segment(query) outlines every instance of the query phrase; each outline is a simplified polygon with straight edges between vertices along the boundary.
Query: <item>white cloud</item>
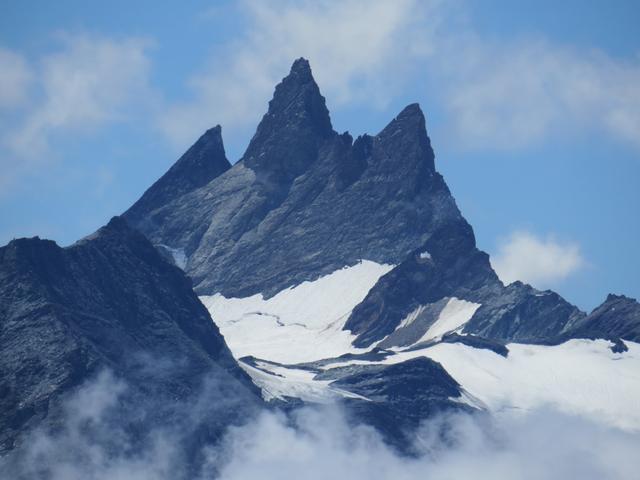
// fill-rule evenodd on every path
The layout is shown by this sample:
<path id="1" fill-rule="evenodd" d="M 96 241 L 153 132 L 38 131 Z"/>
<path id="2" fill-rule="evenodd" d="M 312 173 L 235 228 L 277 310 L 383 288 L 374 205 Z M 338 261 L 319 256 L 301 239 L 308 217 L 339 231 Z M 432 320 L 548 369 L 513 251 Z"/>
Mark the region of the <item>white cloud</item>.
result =
<path id="1" fill-rule="evenodd" d="M 437 9 L 433 7 L 437 2 L 418 2 L 411 0 L 388 2 L 381 0 L 366 2 L 355 0 L 344 1 L 294 2 L 284 0 L 271 2 L 245 2 L 242 10 L 246 17 L 246 29 L 239 39 L 224 48 L 224 53 L 213 60 L 209 68 L 189 80 L 195 97 L 192 101 L 171 106 L 160 121 L 161 129 L 178 144 L 183 145 L 193 140 L 195 133 L 219 122 L 227 129 L 249 126 L 253 127 L 265 110 L 275 84 L 285 75 L 293 59 L 303 56 L 310 60 L 316 79 L 334 107 L 347 103 L 362 101 L 383 105 L 390 99 L 414 59 L 429 54 L 434 25 L 438 23 Z"/>
<path id="2" fill-rule="evenodd" d="M 149 80 L 151 63 L 147 53 L 151 42 L 140 38 L 112 38 L 83 35 L 60 34 L 57 38 L 57 50 L 37 59 L 30 68 L 20 55 L 0 49 L 0 106 L 21 106 L 20 112 L 8 112 L 1 120 L 0 146 L 3 150 L 0 162 L 3 174 L 0 178 L 0 192 L 5 194 L 21 179 L 30 174 L 37 174 L 60 153 L 49 147 L 54 139 L 85 135 L 117 122 L 134 122 L 138 113 L 151 111 L 154 95 Z"/>
<path id="3" fill-rule="evenodd" d="M 42 95 L 35 108 L 28 113 L 24 122 L 15 130 L 10 132 L 7 142 L 18 155 L 30 157 L 41 155 L 47 149 L 51 135 L 62 132 L 86 131 L 113 121 L 124 120 L 131 105 L 147 98 L 150 90 L 148 81 L 150 65 L 146 52 L 150 42 L 136 38 L 114 39 L 81 35 L 62 35 L 62 49 L 45 57 L 41 60 L 42 68 L 38 71 L 37 80 Z"/>
<path id="4" fill-rule="evenodd" d="M 453 39 L 440 53 L 437 61 L 441 64 L 445 107 L 449 114 L 457 144 L 470 148 L 522 148 L 547 140 L 554 135 L 581 134 L 606 135 L 640 148 L 640 61 L 636 59 L 629 61 L 615 59 L 601 52 L 579 50 L 539 40 L 529 40 L 511 43 L 495 44 L 473 35 Z"/>
<path id="5" fill-rule="evenodd" d="M 491 259 L 491 263 L 501 280 L 506 284 L 518 280 L 542 287 L 564 279 L 586 265 L 578 244 L 571 242 L 562 242 L 550 235 L 545 238 L 541 238 L 531 233 L 524 231 L 518 231 L 513 233 L 499 245 L 498 252 Z"/>
<path id="6" fill-rule="evenodd" d="M 518 416 L 496 418 L 488 421 L 464 413 L 433 418 L 424 424 L 418 434 L 417 443 L 423 455 L 416 458 L 401 457 L 390 449 L 372 429 L 360 426 L 353 428 L 336 412 L 307 409 L 299 412 L 292 425 L 283 417 L 267 414 L 258 421 L 233 432 L 228 439 L 231 455 L 220 476 L 226 480 L 257 478 L 268 480 L 302 478 L 313 480 L 340 478 L 375 480 L 446 479 L 508 479 L 519 480 L 579 478 L 583 480 L 607 478 L 614 479 L 631 479 L 637 474 L 637 462 L 633 453 L 640 444 L 638 435 L 607 428 L 585 419 L 560 414 L 551 410 L 537 410 Z"/>
<path id="7" fill-rule="evenodd" d="M 32 80 L 33 74 L 30 67 L 27 62 L 21 55 L 6 48 L 0 47 L 0 109 L 16 107 L 21 105 L 28 99 L 28 91 Z"/>

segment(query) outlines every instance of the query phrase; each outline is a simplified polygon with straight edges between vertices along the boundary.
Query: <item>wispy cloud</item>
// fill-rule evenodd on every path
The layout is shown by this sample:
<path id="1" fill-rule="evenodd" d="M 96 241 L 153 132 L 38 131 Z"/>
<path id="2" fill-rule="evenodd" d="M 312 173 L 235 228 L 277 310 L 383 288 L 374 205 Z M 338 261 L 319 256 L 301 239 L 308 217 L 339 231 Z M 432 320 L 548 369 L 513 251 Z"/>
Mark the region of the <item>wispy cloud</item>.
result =
<path id="1" fill-rule="evenodd" d="M 553 479 L 580 478 L 584 480 L 605 478 L 616 479 L 632 479 L 637 467 L 636 460 L 629 456 L 640 443 L 638 435 L 607 428 L 585 419 L 559 414 L 551 410 L 530 412 L 522 416 L 497 418 L 488 422 L 466 414 L 444 415 L 425 422 L 416 438 L 423 455 L 417 458 L 400 457 L 384 444 L 376 433 L 366 427 L 351 428 L 339 412 L 308 410 L 299 411 L 293 427 L 282 417 L 267 414 L 260 420 L 230 434 L 231 458 L 222 470 L 222 478 L 229 480 L 252 478 L 273 479 L 306 478 L 311 480 L 328 478 L 377 479 L 455 478 L 494 479 Z"/>
<path id="2" fill-rule="evenodd" d="M 293 2 L 285 0 L 270 2 L 244 2 L 242 11 L 246 18 L 245 30 L 231 45 L 227 45 L 210 63 L 210 67 L 188 80 L 194 96 L 191 101 L 172 105 L 160 121 L 161 129 L 179 145 L 193 140 L 194 134 L 218 122 L 229 129 L 255 125 L 263 113 L 274 86 L 286 73 L 292 61 L 299 56 L 309 57 L 317 81 L 331 101 L 331 107 L 362 101 L 384 104 L 392 98 L 396 87 L 403 84 L 405 73 L 414 67 L 412 60 L 430 53 L 434 27 L 438 22 L 438 11 L 432 6 L 437 2 L 417 2 L 413 0 L 401 0 L 396 2 L 348 0 L 344 2 L 322 1 Z"/>
<path id="3" fill-rule="evenodd" d="M 28 93 L 33 77 L 33 73 L 31 67 L 23 56 L 18 53 L 6 48 L 0 47 L 0 110 L 17 107 L 24 104 L 28 98 Z"/>
<path id="4" fill-rule="evenodd" d="M 170 139 L 182 146 L 193 140 L 195 133 L 219 122 L 229 130 L 254 125 L 264 111 L 273 86 L 285 73 L 293 58 L 304 56 L 310 58 L 315 76 L 334 109 L 363 102 L 372 108 L 386 106 L 403 85 L 422 84 L 425 98 L 440 106 L 446 114 L 444 129 L 457 147 L 467 149 L 511 150 L 524 149 L 561 135 L 603 135 L 640 149 L 640 58 L 619 59 L 602 52 L 580 49 L 541 38 L 512 38 L 507 41 L 495 41 L 475 32 L 471 18 L 464 22 L 464 3 L 452 2 L 403 0 L 395 2 L 351 0 L 344 2 L 292 2 L 284 0 L 266 3 L 245 2 L 241 10 L 246 17 L 242 31 L 232 42 L 217 50 L 208 67 L 189 79 L 193 100 L 172 105 L 159 121 L 160 127 Z"/>
<path id="5" fill-rule="evenodd" d="M 538 39 L 501 43 L 491 42 L 475 35 L 452 37 L 441 51 L 442 55 L 437 60 L 441 65 L 445 106 L 457 144 L 469 148 L 517 149 L 527 147 L 561 135 L 604 135 L 640 148 L 640 59 L 626 60 L 615 59 L 602 52 L 580 50 Z"/>
<path id="6" fill-rule="evenodd" d="M 516 231 L 501 242 L 496 253 L 491 259 L 491 263 L 502 281 L 506 284 L 518 280 L 541 287 L 545 287 L 562 280 L 584 267 L 585 263 L 578 244 L 573 242 L 561 241 L 550 234 L 543 238 L 526 231 Z"/>
<path id="7" fill-rule="evenodd" d="M 15 152 L 23 156 L 41 155 L 48 145 L 49 137 L 57 133 L 73 131 L 87 131 L 113 121 L 125 120 L 132 104 L 149 95 L 149 78 L 150 62 L 147 56 L 148 41 L 136 38 L 114 39 L 81 35 L 65 35 L 60 37 L 61 45 L 60 50 L 41 59 L 41 67 L 38 72 L 37 81 L 42 94 L 34 109 L 27 113 L 24 123 L 11 133 L 8 142 Z"/>
<path id="8" fill-rule="evenodd" d="M 24 106 L 20 113 L 3 120 L 3 135 L 0 139 L 4 151 L 1 162 L 4 188 L 22 175 L 37 171 L 45 161 L 55 155 L 50 148 L 51 141 L 61 135 L 85 135 L 114 122 L 129 122 L 133 120 L 135 109 L 143 105 L 149 106 L 153 93 L 150 84 L 150 60 L 148 56 L 150 41 L 138 38 L 112 38 L 83 35 L 59 34 L 56 38 L 58 47 L 53 53 L 42 56 L 29 67 L 22 57 L 0 50 L 0 65 L 10 64 L 10 72 L 0 73 L 0 87 L 7 85 L 8 91 L 1 94 L 0 103 L 4 96 Z"/>

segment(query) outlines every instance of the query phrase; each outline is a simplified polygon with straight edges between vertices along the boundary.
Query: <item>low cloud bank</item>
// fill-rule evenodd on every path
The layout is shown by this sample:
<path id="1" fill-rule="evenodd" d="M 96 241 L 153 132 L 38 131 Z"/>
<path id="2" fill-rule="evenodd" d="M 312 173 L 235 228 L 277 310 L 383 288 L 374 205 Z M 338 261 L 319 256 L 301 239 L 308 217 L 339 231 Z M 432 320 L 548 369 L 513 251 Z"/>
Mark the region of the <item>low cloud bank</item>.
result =
<path id="1" fill-rule="evenodd" d="M 417 435 L 416 442 L 423 455 L 419 458 L 400 457 L 387 447 L 376 433 L 365 426 L 351 431 L 339 412 L 307 409 L 296 414 L 296 428 L 290 426 L 284 418 L 271 414 L 264 415 L 258 422 L 231 432 L 226 440 L 230 453 L 221 475 L 227 480 L 293 478 L 317 479 L 340 478 L 375 480 L 380 479 L 499 479 L 632 479 L 639 472 L 640 464 L 636 453 L 640 447 L 640 436 L 605 427 L 584 419 L 565 415 L 549 410 L 536 411 L 523 415 L 494 419 L 488 424 L 481 419 L 465 414 L 450 415 L 427 421 Z M 445 438 L 437 434 L 445 427 Z"/>
<path id="2" fill-rule="evenodd" d="M 54 433 L 39 430 L 31 433 L 17 450 L 0 461 L 0 477 L 5 478 L 45 478 L 53 480 L 95 479 L 162 480 L 185 478 L 200 480 L 219 478 L 227 480 L 304 478 L 310 480 L 333 478 L 380 480 L 472 478 L 479 479 L 631 479 L 640 471 L 640 432 L 630 433 L 602 425 L 597 420 L 569 416 L 549 409 L 500 415 L 492 418 L 462 414 L 445 415 L 426 421 L 415 435 L 416 448 L 421 454 L 416 458 L 403 457 L 386 445 L 378 433 L 366 425 L 352 426 L 339 406 L 304 407 L 287 416 L 280 412 L 266 411 L 243 426 L 231 427 L 217 445 L 203 445 L 195 456 L 186 457 L 181 447 L 185 441 L 185 432 L 193 432 L 193 428 L 162 427 L 147 436 L 141 448 L 136 442 L 136 435 L 117 422 L 121 397 L 128 387 L 109 373 L 103 373 L 76 393 L 65 405 L 64 421 Z M 216 400 L 209 395 L 196 403 L 204 405 Z M 184 413 L 190 426 L 194 423 L 193 411 Z"/>

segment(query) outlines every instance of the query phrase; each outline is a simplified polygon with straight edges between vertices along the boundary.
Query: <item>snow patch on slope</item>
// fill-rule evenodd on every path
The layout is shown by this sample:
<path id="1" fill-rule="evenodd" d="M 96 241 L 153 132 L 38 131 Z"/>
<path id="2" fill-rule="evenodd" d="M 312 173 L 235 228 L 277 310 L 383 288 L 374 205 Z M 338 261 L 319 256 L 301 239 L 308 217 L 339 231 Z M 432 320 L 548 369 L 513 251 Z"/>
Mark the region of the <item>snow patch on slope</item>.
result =
<path id="1" fill-rule="evenodd" d="M 313 281 L 308 281 L 280 292 L 267 300 L 260 294 L 243 298 L 227 298 L 219 294 L 200 297 L 223 335 L 236 359 L 248 356 L 289 364 L 307 362 L 340 356 L 345 353 L 355 353 L 365 351 L 352 346 L 355 336 L 342 328 L 354 307 L 360 303 L 382 275 L 386 274 L 393 266 L 364 260 L 355 265 L 343 268 Z"/>
<path id="2" fill-rule="evenodd" d="M 163 248 L 168 251 L 171 255 L 173 259 L 176 266 L 183 270 L 184 270 L 187 264 L 187 257 L 183 248 L 173 248 L 163 244 L 157 244 L 157 246 Z"/>
<path id="3" fill-rule="evenodd" d="M 429 356 L 440 363 L 465 389 L 485 403 L 494 413 L 516 409 L 526 411 L 549 405 L 563 412 L 591 417 L 620 428 L 640 430 L 640 344 L 628 342 L 629 351 L 623 354 L 615 354 L 610 349 L 610 342 L 603 340 L 572 340 L 557 346 L 538 346 L 518 344 L 508 344 L 510 354 L 505 358 L 490 351 L 473 348 L 459 344 L 439 344 L 430 349 Z"/>
<path id="4" fill-rule="evenodd" d="M 395 329 L 398 330 L 408 326 L 412 324 L 425 309 L 426 308 L 423 304 L 414 310 L 405 317 Z"/>
<path id="5" fill-rule="evenodd" d="M 261 389 L 263 398 L 267 401 L 275 399 L 297 398 L 307 402 L 318 403 L 329 403 L 339 397 L 367 399 L 367 398 L 330 386 L 331 380 L 314 380 L 316 373 L 308 370 L 279 366 L 264 362 L 256 362 L 256 368 L 240 360 L 239 365 L 250 375 L 254 383 Z"/>
<path id="6" fill-rule="evenodd" d="M 444 334 L 458 330 L 466 324 L 471 319 L 475 312 L 481 305 L 477 303 L 470 302 L 453 297 L 449 300 L 444 308 L 440 313 L 435 323 L 429 327 L 426 333 L 415 343 L 436 339 L 440 339 Z"/>
<path id="7" fill-rule="evenodd" d="M 487 406 L 495 414 L 525 413 L 540 408 L 550 406 L 566 413 L 588 417 L 602 423 L 629 430 L 640 430 L 640 344 L 626 341 L 629 351 L 621 354 L 613 353 L 610 349 L 611 343 L 605 340 L 591 340 L 575 339 L 556 346 L 508 344 L 509 354 L 506 358 L 489 350 L 475 348 L 467 345 L 442 343 L 425 349 L 398 352 L 381 361 L 371 362 L 356 360 L 334 363 L 324 368 L 334 368 L 357 364 L 397 364 L 415 358 L 424 356 L 439 362 L 470 395 Z"/>

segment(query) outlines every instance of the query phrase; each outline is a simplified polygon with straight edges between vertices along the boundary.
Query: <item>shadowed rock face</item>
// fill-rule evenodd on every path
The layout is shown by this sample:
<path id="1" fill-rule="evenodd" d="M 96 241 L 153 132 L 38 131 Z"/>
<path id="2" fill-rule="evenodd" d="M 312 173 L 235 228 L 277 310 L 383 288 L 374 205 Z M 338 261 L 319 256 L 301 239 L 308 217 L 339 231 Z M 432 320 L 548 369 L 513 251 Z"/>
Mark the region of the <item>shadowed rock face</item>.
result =
<path id="1" fill-rule="evenodd" d="M 235 362 L 216 326 L 192 290 L 190 280 L 177 268 L 164 260 L 147 240 L 118 217 L 90 236 L 67 248 L 60 248 L 54 242 L 37 238 L 15 240 L 0 249 L 0 392 L 0 440 L 2 449 L 10 449 L 27 429 L 45 419 L 54 428 L 59 419 L 58 408 L 65 397 L 81 384 L 107 369 L 129 386 L 122 403 L 146 417 L 142 420 L 131 420 L 132 428 L 145 431 L 159 425 L 168 425 L 185 412 L 175 411 L 177 405 L 184 405 L 198 398 L 206 383 L 214 382 L 223 396 L 237 399 L 223 408 L 212 405 L 211 415 L 204 415 L 203 423 L 214 438 L 227 425 L 252 411 L 260 403 L 257 390 Z M 213 405 L 223 397 L 211 396 Z"/>
<path id="2" fill-rule="evenodd" d="M 348 399 L 343 400 L 348 413 L 360 422 L 364 422 L 377 428 L 394 447 L 407 454 L 412 454 L 412 435 L 424 419 L 431 418 L 440 413 L 457 411 L 476 412 L 478 411 L 460 402 L 461 392 L 460 386 L 444 369 L 440 364 L 430 359 L 421 357 L 393 365 L 358 365 L 329 370 L 319 375 L 317 379 L 328 380 L 335 379 L 331 385 L 362 396 L 368 400 Z"/>
<path id="3" fill-rule="evenodd" d="M 317 160 L 319 151 L 324 142 L 335 136 L 325 102 L 313 78 L 308 61 L 301 58 L 293 63 L 290 73 L 276 88 L 273 98 L 269 103 L 269 108 L 259 125 L 243 157 L 243 164 L 254 171 L 262 182 L 268 185 L 273 182 L 273 189 L 286 188 L 298 176 L 304 172 Z"/>

